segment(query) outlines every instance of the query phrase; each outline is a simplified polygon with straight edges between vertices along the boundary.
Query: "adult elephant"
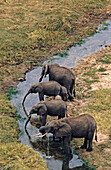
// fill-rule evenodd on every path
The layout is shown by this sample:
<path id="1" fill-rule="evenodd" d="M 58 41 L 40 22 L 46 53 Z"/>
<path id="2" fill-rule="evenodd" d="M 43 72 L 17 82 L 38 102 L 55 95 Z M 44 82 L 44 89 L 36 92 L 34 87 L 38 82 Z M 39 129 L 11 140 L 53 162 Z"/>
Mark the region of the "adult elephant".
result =
<path id="1" fill-rule="evenodd" d="M 72 90 L 75 98 L 75 77 L 73 73 L 70 69 L 69 69 L 65 67 L 57 65 L 59 64 L 53 63 L 46 63 L 45 65 L 44 63 L 41 74 L 39 81 L 40 83 L 42 80 L 44 75 L 46 77 L 47 74 L 49 74 L 49 81 L 53 80 L 56 81 L 63 86 L 66 87 L 68 95 L 69 95 L 69 99 L 72 100 L 73 100 L 72 92 Z"/>
<path id="2" fill-rule="evenodd" d="M 58 116 L 58 119 L 64 118 L 66 114 L 67 118 L 68 117 L 67 112 L 67 104 L 62 100 L 53 100 L 49 101 L 42 101 L 37 104 L 36 104 L 31 108 L 28 118 L 29 116 L 29 118 L 26 123 L 25 125 L 25 129 L 27 125 L 31 118 L 32 113 L 33 114 L 36 114 L 42 116 L 42 125 L 43 127 L 46 123 L 46 121 L 47 115 L 54 116 Z"/>
<path id="3" fill-rule="evenodd" d="M 63 86 L 61 86 L 58 82 L 54 81 L 50 81 L 48 82 L 42 82 L 32 85 L 26 94 L 23 100 L 22 104 L 23 106 L 27 96 L 32 93 L 39 93 L 39 97 L 40 101 L 43 100 L 44 100 L 44 95 L 52 96 L 57 97 L 55 96 L 60 95 L 65 102 L 67 99 L 67 89 Z"/>
<path id="4" fill-rule="evenodd" d="M 63 144 L 65 148 L 65 152 L 68 154 L 70 154 L 70 149 L 69 145 L 72 138 L 84 138 L 84 143 L 81 147 L 82 149 L 86 149 L 86 151 L 92 151 L 92 142 L 95 130 L 96 130 L 95 140 L 97 141 L 97 127 L 95 119 L 90 115 L 86 114 L 82 114 L 84 115 L 80 115 L 74 118 L 66 118 L 59 120 L 54 120 L 49 123 L 45 126 L 42 127 L 38 130 L 42 133 L 51 133 L 56 137 L 63 137 Z M 87 141 L 89 141 L 89 145 L 87 149 Z"/>

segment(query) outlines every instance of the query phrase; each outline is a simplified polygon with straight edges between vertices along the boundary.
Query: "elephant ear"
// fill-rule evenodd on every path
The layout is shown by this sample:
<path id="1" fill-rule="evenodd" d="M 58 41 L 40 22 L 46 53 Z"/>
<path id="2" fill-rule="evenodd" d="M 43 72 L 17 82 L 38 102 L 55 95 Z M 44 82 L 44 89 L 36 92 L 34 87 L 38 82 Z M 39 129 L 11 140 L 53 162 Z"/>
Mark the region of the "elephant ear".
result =
<path id="1" fill-rule="evenodd" d="M 40 85 L 39 83 L 35 88 L 35 93 L 40 92 L 44 91 L 43 90 L 42 83 L 40 81 Z"/>
<path id="2" fill-rule="evenodd" d="M 53 134 L 57 137 L 59 137 L 68 136 L 70 133 L 71 135 L 71 127 L 66 123 L 61 123 L 61 125 L 59 127 L 55 129 L 55 133 Z"/>
<path id="3" fill-rule="evenodd" d="M 42 115 L 46 114 L 47 110 L 47 108 L 45 104 L 41 103 L 39 106 L 38 113 L 38 115 Z"/>

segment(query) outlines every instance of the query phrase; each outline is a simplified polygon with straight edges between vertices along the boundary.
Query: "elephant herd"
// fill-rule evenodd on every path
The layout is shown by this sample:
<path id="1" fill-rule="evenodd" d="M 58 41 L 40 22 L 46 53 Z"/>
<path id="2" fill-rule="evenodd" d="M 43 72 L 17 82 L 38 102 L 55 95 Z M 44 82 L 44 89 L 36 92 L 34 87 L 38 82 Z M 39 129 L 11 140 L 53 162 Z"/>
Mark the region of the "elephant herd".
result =
<path id="1" fill-rule="evenodd" d="M 43 65 L 41 75 L 39 81 L 39 83 L 32 85 L 26 95 L 25 94 L 22 104 L 24 108 L 24 103 L 27 97 L 30 93 L 38 93 L 40 102 L 32 107 L 28 116 L 28 120 L 26 121 L 25 128 L 26 130 L 26 127 L 31 118 L 31 114 L 36 114 L 42 116 L 42 125 L 39 130 L 40 132 L 37 136 L 37 137 L 41 137 L 45 136 L 48 132 L 53 134 L 53 140 L 55 140 L 55 138 L 61 138 L 63 141 L 64 150 L 67 155 L 71 154 L 70 146 L 70 142 L 73 137 L 76 138 L 84 138 L 84 143 L 81 147 L 82 149 L 86 149 L 86 151 L 92 151 L 92 142 L 95 130 L 96 131 L 95 138 L 96 142 L 97 140 L 97 127 L 95 119 L 90 115 L 86 114 L 83 114 L 73 118 L 72 117 L 68 117 L 67 110 L 67 106 L 66 102 L 68 98 L 71 102 L 73 99 L 73 95 L 74 97 L 76 96 L 75 91 L 75 77 L 72 71 L 69 69 L 65 67 L 59 65 L 55 63 L 47 63 Z M 46 125 L 46 121 L 47 115 L 54 116 L 58 116 L 58 120 L 53 120 L 49 122 Z M 44 95 L 50 96 L 54 96 L 55 99 L 49 101 L 45 100 L 44 102 Z M 49 74 L 49 82 L 41 82 L 44 76 L 45 78 L 47 74 L 48 76 Z M 87 145 L 88 141 L 89 143 L 88 148 Z"/>

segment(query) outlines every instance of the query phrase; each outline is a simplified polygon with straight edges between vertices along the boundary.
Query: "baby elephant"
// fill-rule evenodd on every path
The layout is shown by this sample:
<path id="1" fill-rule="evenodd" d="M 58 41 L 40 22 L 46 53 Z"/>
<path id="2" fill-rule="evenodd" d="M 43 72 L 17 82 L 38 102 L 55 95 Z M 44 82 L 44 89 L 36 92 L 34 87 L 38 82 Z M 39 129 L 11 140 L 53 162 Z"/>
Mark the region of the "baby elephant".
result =
<path id="1" fill-rule="evenodd" d="M 50 101 L 42 101 L 37 104 L 34 105 L 31 110 L 29 115 L 29 119 L 27 121 L 25 125 L 25 129 L 27 125 L 31 118 L 31 115 L 34 114 L 41 115 L 42 117 L 42 125 L 43 127 L 46 123 L 46 121 L 47 115 L 54 116 L 58 116 L 58 119 L 63 118 L 65 117 L 65 113 L 67 117 L 67 107 L 66 103 L 62 100 L 52 100 Z"/>
<path id="2" fill-rule="evenodd" d="M 52 96 L 56 97 L 54 96 L 60 95 L 65 102 L 67 99 L 67 91 L 65 87 L 60 85 L 58 82 L 54 81 L 50 81 L 48 82 L 41 82 L 37 84 L 32 85 L 29 90 L 27 94 L 25 96 L 23 100 L 23 103 L 22 104 L 24 105 L 25 100 L 27 96 L 31 93 L 39 93 L 39 97 L 40 101 L 43 100 L 44 100 L 44 95 Z"/>
<path id="3" fill-rule="evenodd" d="M 74 118 L 66 118 L 59 120 L 54 120 L 50 122 L 45 126 L 42 127 L 38 130 L 42 133 L 46 133 L 45 132 L 49 133 L 49 132 L 53 134 L 56 137 L 63 137 L 63 143 L 65 150 L 66 153 L 69 154 L 70 154 L 70 149 L 69 145 L 72 138 L 84 138 L 84 143 L 81 147 L 82 149 L 86 149 L 86 151 L 92 151 L 92 142 L 95 130 L 96 130 L 95 140 L 97 141 L 97 127 L 95 119 L 90 115 L 86 114 L 85 114 L 78 116 Z M 87 149 L 87 143 L 89 140 L 89 145 Z"/>

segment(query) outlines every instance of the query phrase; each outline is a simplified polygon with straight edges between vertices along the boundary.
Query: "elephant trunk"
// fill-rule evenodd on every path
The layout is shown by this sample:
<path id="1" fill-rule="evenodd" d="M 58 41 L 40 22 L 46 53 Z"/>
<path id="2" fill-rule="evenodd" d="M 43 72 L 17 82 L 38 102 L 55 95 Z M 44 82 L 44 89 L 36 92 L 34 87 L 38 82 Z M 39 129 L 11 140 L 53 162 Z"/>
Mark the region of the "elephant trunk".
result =
<path id="1" fill-rule="evenodd" d="M 25 129 L 26 131 L 26 127 L 31 118 L 31 117 L 30 113 L 29 116 L 27 117 L 29 117 L 27 121 L 26 120 Z"/>
<path id="2" fill-rule="evenodd" d="M 40 133 L 44 134 L 45 132 L 45 126 L 42 126 L 39 130 Z"/>
<path id="3" fill-rule="evenodd" d="M 28 91 L 28 92 L 24 97 L 22 104 L 24 107 L 24 103 L 26 98 L 30 93 L 30 91 Z"/>
<path id="4" fill-rule="evenodd" d="M 23 109 L 27 117 L 29 116 L 26 110 L 24 105 L 23 104 Z"/>

